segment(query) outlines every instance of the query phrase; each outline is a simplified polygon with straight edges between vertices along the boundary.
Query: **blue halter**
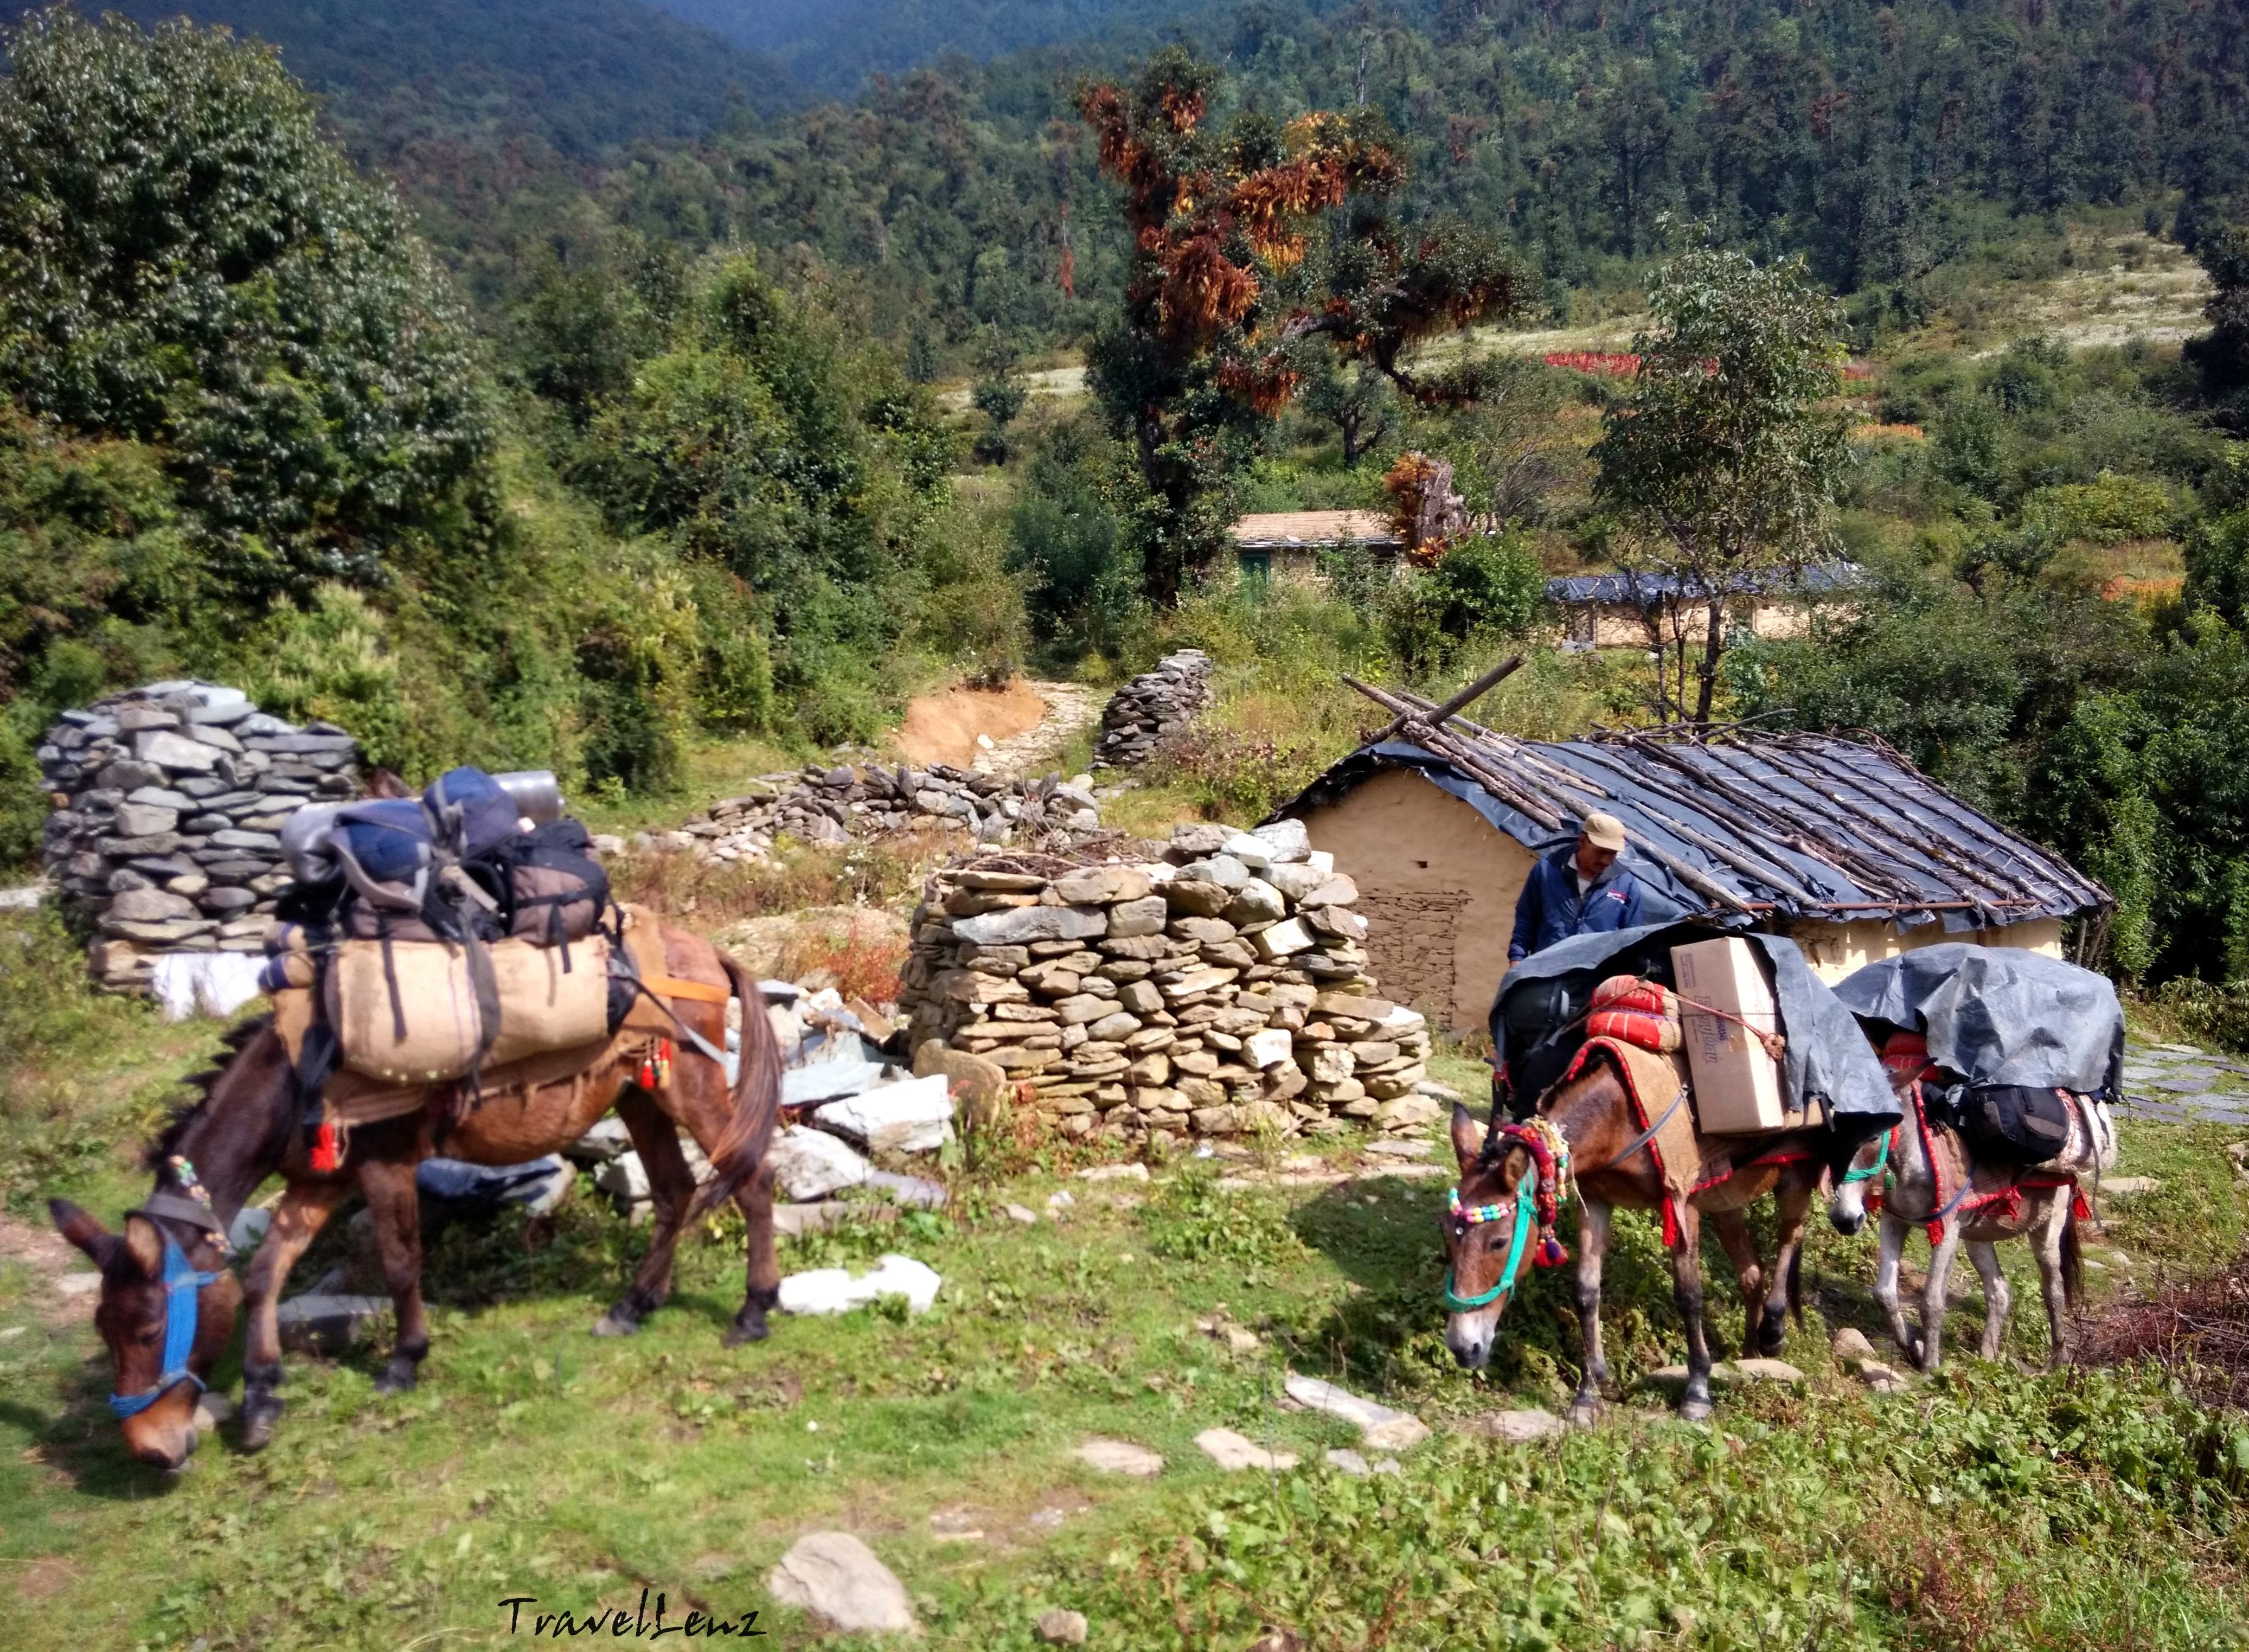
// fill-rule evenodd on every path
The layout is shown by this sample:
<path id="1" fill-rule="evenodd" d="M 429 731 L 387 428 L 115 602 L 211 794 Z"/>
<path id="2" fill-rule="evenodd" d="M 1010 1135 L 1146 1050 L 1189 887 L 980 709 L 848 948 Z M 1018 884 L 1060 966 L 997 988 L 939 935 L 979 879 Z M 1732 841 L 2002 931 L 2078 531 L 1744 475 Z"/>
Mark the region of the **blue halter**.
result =
<path id="1" fill-rule="evenodd" d="M 121 1420 L 130 1418 L 149 1407 L 171 1387 L 182 1380 L 192 1382 L 200 1394 L 207 1385 L 187 1367 L 198 1330 L 198 1291 L 220 1280 L 222 1273 L 195 1270 L 176 1242 L 168 1232 L 164 1236 L 163 1283 L 167 1291 L 167 1320 L 162 1373 L 152 1387 L 131 1396 L 112 1394 L 107 1401 L 113 1414 Z"/>

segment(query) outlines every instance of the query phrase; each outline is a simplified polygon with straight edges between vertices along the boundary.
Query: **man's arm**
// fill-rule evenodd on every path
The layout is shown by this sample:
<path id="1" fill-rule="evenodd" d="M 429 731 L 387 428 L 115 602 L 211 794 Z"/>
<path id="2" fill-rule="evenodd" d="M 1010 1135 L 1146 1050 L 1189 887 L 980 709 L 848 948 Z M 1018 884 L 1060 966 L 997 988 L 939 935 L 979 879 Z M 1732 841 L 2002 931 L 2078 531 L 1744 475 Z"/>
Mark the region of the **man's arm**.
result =
<path id="1" fill-rule="evenodd" d="M 1625 890 L 1624 911 L 1620 928 L 1637 928 L 1644 920 L 1644 901 L 1642 886 L 1635 875 L 1628 871 L 1624 874 Z"/>
<path id="2" fill-rule="evenodd" d="M 1543 913 L 1543 877 L 1545 868 L 1544 859 L 1535 861 L 1519 897 L 1509 952 L 1510 961 L 1521 960 L 1531 952 Z"/>

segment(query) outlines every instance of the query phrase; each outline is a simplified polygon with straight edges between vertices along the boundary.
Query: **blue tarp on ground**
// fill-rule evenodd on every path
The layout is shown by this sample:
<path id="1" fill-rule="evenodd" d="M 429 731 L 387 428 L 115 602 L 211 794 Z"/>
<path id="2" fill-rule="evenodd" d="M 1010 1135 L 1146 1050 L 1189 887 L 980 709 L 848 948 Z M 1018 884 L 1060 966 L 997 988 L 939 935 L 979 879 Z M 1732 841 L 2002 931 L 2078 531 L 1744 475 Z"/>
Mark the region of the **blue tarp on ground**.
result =
<path id="1" fill-rule="evenodd" d="M 1948 943 L 1915 950 L 1864 967 L 1834 988 L 1838 1000 L 1860 1018 L 1926 1033 L 1931 1061 L 1975 1084 L 2060 1088 L 2086 1093 L 2121 1094 L 2125 1021 L 2112 983 L 2094 972 L 2028 950 Z"/>
<path id="2" fill-rule="evenodd" d="M 1900 1111 L 1883 1070 L 1852 1011 L 1812 971 L 1795 943 L 1783 937 L 1751 933 L 1742 937 L 1760 949 L 1770 966 L 1786 1048 L 1784 1063 L 1785 1094 L 1794 1108 L 1823 1099 L 1833 1115 L 1838 1134 L 1860 1139 L 1899 1122 Z M 1633 973 L 1670 982 L 1670 948 L 1725 933 L 1703 923 L 1647 925 L 1626 931 L 1572 937 L 1517 963 L 1503 981 L 1489 1018 L 1496 1056 L 1508 1057 L 1505 1005 L 1511 995 L 1540 981 L 1568 981 L 1572 1013 L 1589 1001 L 1592 987 L 1613 974 Z"/>

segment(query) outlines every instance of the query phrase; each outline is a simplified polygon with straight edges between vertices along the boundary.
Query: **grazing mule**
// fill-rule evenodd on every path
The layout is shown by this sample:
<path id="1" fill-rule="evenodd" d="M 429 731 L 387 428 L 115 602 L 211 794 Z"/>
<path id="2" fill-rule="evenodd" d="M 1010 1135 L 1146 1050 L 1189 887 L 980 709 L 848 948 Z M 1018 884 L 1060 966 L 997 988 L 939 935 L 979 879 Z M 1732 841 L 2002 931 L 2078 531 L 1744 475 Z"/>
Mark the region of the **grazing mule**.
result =
<path id="1" fill-rule="evenodd" d="M 370 1211 L 398 1330 L 379 1392 L 409 1390 L 430 1344 L 423 1303 L 416 1166 L 436 1151 L 450 1085 L 439 1087 L 430 1107 L 355 1128 L 336 1169 L 314 1170 L 304 1136 L 302 1098 L 287 1047 L 268 1017 L 238 1029 L 224 1067 L 201 1077 L 202 1098 L 175 1120 L 151 1155 L 155 1188 L 116 1235 L 67 1201 L 50 1201 L 57 1228 L 102 1269 L 96 1325 L 115 1366 L 113 1404 L 134 1456 L 169 1471 L 183 1464 L 198 1442 L 192 1420 L 205 1377 L 227 1348 L 240 1305 L 249 1304 L 241 1444 L 252 1452 L 268 1443 L 283 1409 L 278 1304 L 288 1273 L 350 1191 L 359 1190 Z M 446 1154 L 481 1164 L 519 1163 L 567 1146 L 614 1105 L 627 1125 L 651 1183 L 657 1218 L 648 1249 L 629 1291 L 594 1327 L 596 1335 L 627 1335 L 668 1295 L 675 1247 L 685 1222 L 731 1197 L 747 1221 L 746 1299 L 725 1338 L 728 1346 L 762 1338 L 779 1291 L 767 1147 L 778 1111 L 781 1059 L 754 978 L 705 940 L 659 924 L 660 956 L 668 976 L 728 992 L 743 1004 L 739 1076 L 730 1091 L 719 1063 L 683 1043 L 668 1080 L 643 1089 L 640 1074 L 657 1036 L 628 1025 L 571 1073 L 489 1091 L 442 1137 Z M 271 1228 L 240 1285 L 225 1266 L 227 1229 L 243 1204 L 274 1174 L 286 1183 Z M 678 1022 L 715 1049 L 726 1041 L 725 1003 L 681 996 L 671 1007 Z M 714 1174 L 698 1195 L 673 1125 L 685 1128 L 706 1153 Z"/>
<path id="2" fill-rule="evenodd" d="M 1829 1201 L 1830 1221 L 1847 1236 L 1861 1230 L 1870 1203 L 1880 1206 L 1880 1256 L 1874 1291 L 1898 1347 L 1925 1373 L 1939 1368 L 1943 1324 L 1952 1268 L 1964 1244 L 1984 1286 L 1985 1320 L 1979 1356 L 1989 1362 L 1998 1359 L 2012 1298 L 1994 1248 L 2000 1241 L 2027 1236 L 2038 1263 L 2050 1331 L 2049 1371 L 2067 1359 L 2070 1349 L 2068 1316 L 2081 1284 L 2076 1176 L 2106 1171 L 2116 1160 L 2116 1136 L 2105 1108 L 2087 1098 L 2073 1097 L 2070 1144 L 2060 1159 L 2023 1173 L 2018 1180 L 1977 1186 L 1971 1158 L 1957 1131 L 1928 1117 L 1920 1094 L 1923 1064 L 1917 1056 L 1891 1071 L 1905 1117 L 1895 1129 L 1862 1146 Z M 1907 1325 L 1900 1286 L 1901 1258 L 1909 1234 L 1915 1227 L 1927 1230 L 1932 1251 L 1916 1332 Z M 1890 1185 L 1877 1196 L 1869 1196 L 1874 1181 L 1887 1171 Z"/>
<path id="3" fill-rule="evenodd" d="M 1695 1129 L 1694 1190 L 1666 1223 L 1675 1275 L 1675 1299 L 1688 1339 L 1688 1379 L 1678 1408 L 1682 1418 L 1696 1421 L 1709 1416 L 1711 1355 L 1705 1331 L 1699 1252 L 1702 1217 L 1707 1215 L 1735 1269 L 1749 1312 L 1743 1343 L 1770 1355 L 1780 1347 L 1791 1311 L 1801 1325 L 1800 1251 L 1806 1219 L 1822 1176 L 1826 1132 L 1807 1131 L 1747 1139 L 1706 1137 Z M 1584 1373 L 1571 1411 L 1573 1422 L 1588 1423 L 1597 1416 L 1610 1373 L 1601 1346 L 1599 1316 L 1602 1266 L 1614 1207 L 1655 1211 L 1672 1202 L 1650 1146 L 1656 1132 L 1640 1130 L 1615 1058 L 1597 1043 L 1587 1050 L 1601 1053 L 1547 1091 L 1536 1111 L 1565 1140 L 1579 1204 L 1576 1294 L 1583 1340 Z M 1526 1127 L 1495 1122 L 1489 1132 L 1456 1104 L 1450 1129 L 1462 1176 L 1443 1226 L 1448 1260 L 1447 1342 L 1461 1366 L 1479 1370 L 1488 1362 L 1523 1254 L 1527 1180 L 1537 1181 L 1538 1153 Z M 1771 1271 L 1762 1268 L 1743 1210 L 1768 1192 L 1778 1195 L 1779 1243 Z M 1735 1166 L 1735 1152 L 1756 1155 Z"/>

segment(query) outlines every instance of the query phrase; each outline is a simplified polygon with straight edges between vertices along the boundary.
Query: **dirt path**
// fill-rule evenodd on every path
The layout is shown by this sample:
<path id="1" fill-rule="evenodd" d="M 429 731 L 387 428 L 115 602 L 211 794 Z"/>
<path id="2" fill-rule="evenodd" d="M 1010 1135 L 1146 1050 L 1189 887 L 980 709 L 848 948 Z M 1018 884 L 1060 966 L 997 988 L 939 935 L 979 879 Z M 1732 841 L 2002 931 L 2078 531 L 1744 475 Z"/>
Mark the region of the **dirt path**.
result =
<path id="1" fill-rule="evenodd" d="M 1071 736 L 1098 720 L 1102 698 L 1093 691 L 1069 684 L 1015 678 L 1000 691 L 961 687 L 916 698 L 888 743 L 900 756 L 915 764 L 941 763 L 1009 777 L 1057 767 Z"/>
<path id="2" fill-rule="evenodd" d="M 63 1281 L 73 1277 L 93 1283 L 100 1278 L 75 1249 L 48 1224 L 27 1222 L 0 1213 L 0 1261 L 20 1264 L 38 1277 L 45 1287 L 36 1304 L 41 1320 L 52 1325 L 83 1320 L 92 1316 L 97 1298 L 92 1290 L 65 1290 Z"/>

